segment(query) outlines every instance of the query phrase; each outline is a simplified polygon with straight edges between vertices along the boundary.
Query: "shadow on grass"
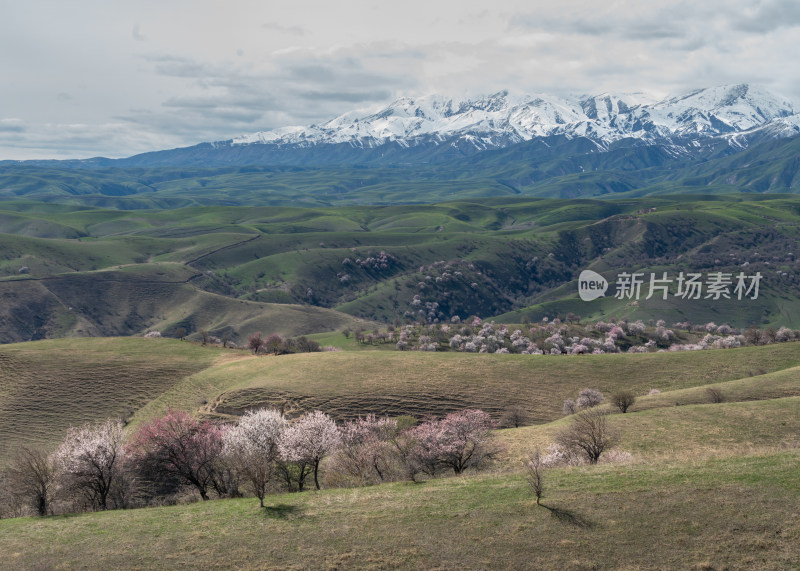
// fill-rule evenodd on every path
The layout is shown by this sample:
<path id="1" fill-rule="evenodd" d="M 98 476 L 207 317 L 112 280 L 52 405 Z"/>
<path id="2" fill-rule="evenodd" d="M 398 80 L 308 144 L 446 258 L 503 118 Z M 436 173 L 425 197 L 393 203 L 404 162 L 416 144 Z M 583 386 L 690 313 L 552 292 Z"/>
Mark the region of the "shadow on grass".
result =
<path id="1" fill-rule="evenodd" d="M 264 516 L 274 519 L 287 519 L 292 516 L 297 516 L 302 514 L 302 510 L 296 505 L 284 504 L 280 504 L 272 506 L 264 506 Z"/>
<path id="2" fill-rule="evenodd" d="M 594 527 L 594 523 L 590 520 L 573 511 L 555 507 L 548 506 L 544 504 L 539 504 L 543 507 L 550 511 L 552 517 L 563 523 L 584 529 L 589 529 Z"/>

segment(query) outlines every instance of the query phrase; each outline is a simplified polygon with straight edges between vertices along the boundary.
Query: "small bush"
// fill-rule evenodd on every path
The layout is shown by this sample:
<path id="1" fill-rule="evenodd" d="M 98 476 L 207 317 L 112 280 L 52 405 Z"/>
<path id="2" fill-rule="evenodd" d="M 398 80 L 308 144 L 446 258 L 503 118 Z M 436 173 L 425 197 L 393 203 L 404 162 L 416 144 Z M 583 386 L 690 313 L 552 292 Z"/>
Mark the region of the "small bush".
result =
<path id="1" fill-rule="evenodd" d="M 721 403 L 725 400 L 722 392 L 719 388 L 713 387 L 706 388 L 706 393 L 708 400 L 712 403 Z"/>
<path id="2" fill-rule="evenodd" d="M 633 392 L 629 391 L 619 391 L 612 396 L 612 404 L 619 409 L 621 413 L 626 413 L 631 406 L 635 403 L 636 398 Z"/>
<path id="3" fill-rule="evenodd" d="M 506 408 L 503 412 L 498 425 L 502 428 L 516 428 L 527 425 L 529 422 L 529 414 L 525 408 L 517 405 Z"/>
<path id="4" fill-rule="evenodd" d="M 576 414 L 571 425 L 562 430 L 557 436 L 556 441 L 567 450 L 574 452 L 585 457 L 590 464 L 596 464 L 603 453 L 615 445 L 618 438 L 616 434 L 607 424 L 607 412 L 591 407 Z"/>

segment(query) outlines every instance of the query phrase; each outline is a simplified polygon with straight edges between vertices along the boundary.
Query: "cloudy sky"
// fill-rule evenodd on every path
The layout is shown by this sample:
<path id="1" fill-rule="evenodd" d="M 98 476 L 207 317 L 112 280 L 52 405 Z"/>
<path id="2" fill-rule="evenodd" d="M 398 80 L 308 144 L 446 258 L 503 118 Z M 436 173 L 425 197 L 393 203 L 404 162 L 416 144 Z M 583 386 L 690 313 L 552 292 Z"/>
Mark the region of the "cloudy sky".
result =
<path id="1" fill-rule="evenodd" d="M 485 94 L 504 89 L 526 93 L 598 93 L 606 91 L 647 91 L 660 96 L 692 88 L 730 83 L 758 83 L 800 104 L 800 3 L 796 0 L 605 0 L 516 1 L 406 0 L 402 2 L 271 0 L 128 0 L 0 0 L 0 71 L 0 159 L 116 157 L 216 140 L 282 126 L 319 122 L 353 109 L 378 106 L 402 95 L 421 95 L 435 92 L 456 95 Z"/>

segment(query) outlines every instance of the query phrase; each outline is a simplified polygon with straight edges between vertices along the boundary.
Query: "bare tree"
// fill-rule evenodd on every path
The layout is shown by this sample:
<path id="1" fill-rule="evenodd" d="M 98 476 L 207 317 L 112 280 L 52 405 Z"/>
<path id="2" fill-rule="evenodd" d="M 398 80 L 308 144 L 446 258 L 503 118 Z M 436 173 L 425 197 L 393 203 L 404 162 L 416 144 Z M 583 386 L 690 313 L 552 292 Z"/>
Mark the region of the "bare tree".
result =
<path id="1" fill-rule="evenodd" d="M 706 387 L 706 394 L 708 398 L 711 403 L 722 403 L 724 400 L 724 396 L 720 388 L 714 387 Z"/>
<path id="2" fill-rule="evenodd" d="M 271 353 L 277 355 L 284 353 L 286 349 L 286 341 L 280 334 L 276 333 L 271 333 L 264 342 L 263 348 L 267 353 Z"/>
<path id="3" fill-rule="evenodd" d="M 626 413 L 630 407 L 634 404 L 636 399 L 635 394 L 631 391 L 620 391 L 615 393 L 612 397 L 612 401 L 613 405 L 617 407 L 622 413 Z"/>
<path id="4" fill-rule="evenodd" d="M 766 343 L 766 337 L 757 325 L 752 325 L 745 331 L 744 335 L 747 343 L 753 345 L 758 345 Z"/>
<path id="5" fill-rule="evenodd" d="M 252 350 L 254 354 L 257 354 L 262 347 L 263 347 L 265 343 L 262 337 L 262 332 L 257 332 L 248 337 L 248 347 Z"/>
<path id="6" fill-rule="evenodd" d="M 525 426 L 529 421 L 529 415 L 527 410 L 523 407 L 519 405 L 515 405 L 507 408 L 502 413 L 499 423 L 499 427 L 510 428 L 517 428 L 521 426 Z"/>
<path id="7" fill-rule="evenodd" d="M 544 486 L 543 473 L 545 468 L 539 448 L 537 447 L 531 454 L 526 466 L 526 475 L 527 481 L 535 496 L 537 505 L 539 505 L 540 501 L 544 494 Z"/>
<path id="8" fill-rule="evenodd" d="M 22 497 L 39 516 L 44 516 L 51 512 L 51 504 L 56 475 L 54 465 L 50 457 L 40 450 L 23 447 L 12 461 L 7 471 L 8 483 L 11 492 L 18 496 Z"/>
<path id="9" fill-rule="evenodd" d="M 589 463 L 595 464 L 603 453 L 614 445 L 618 439 L 617 435 L 607 424 L 607 412 L 594 408 L 590 408 L 577 413 L 570 425 L 557 434 L 556 439 L 557 443 L 570 450 L 576 450 L 585 456 Z"/>
<path id="10" fill-rule="evenodd" d="M 186 329 L 183 327 L 178 327 L 175 331 L 175 337 L 179 338 L 182 342 L 183 341 L 187 333 Z"/>

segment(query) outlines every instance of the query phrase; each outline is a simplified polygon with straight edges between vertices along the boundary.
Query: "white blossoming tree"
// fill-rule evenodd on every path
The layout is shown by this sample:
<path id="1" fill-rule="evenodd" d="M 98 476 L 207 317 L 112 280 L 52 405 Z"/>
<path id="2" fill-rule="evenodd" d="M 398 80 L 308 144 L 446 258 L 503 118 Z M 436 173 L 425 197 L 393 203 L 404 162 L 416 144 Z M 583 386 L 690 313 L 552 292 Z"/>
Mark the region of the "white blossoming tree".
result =
<path id="1" fill-rule="evenodd" d="M 336 449 L 340 441 L 340 431 L 334 422 L 328 415 L 319 411 L 315 411 L 304 415 L 287 427 L 283 434 L 279 447 L 281 456 L 285 461 L 295 463 L 298 471 L 296 477 L 299 492 L 303 490 L 306 477 L 313 471 L 316 489 L 320 490 L 319 479 L 319 467 L 322 459 Z"/>
<path id="2" fill-rule="evenodd" d="M 260 506 L 264 508 L 264 498 L 275 469 L 275 462 L 279 455 L 279 444 L 287 422 L 281 413 L 272 409 L 263 408 L 258 410 L 246 412 L 237 425 L 229 429 L 223 436 L 223 455 L 230 460 L 238 471 L 248 482 L 260 502 Z"/>
<path id="3" fill-rule="evenodd" d="M 124 432 L 121 420 L 110 420 L 92 425 L 86 424 L 79 428 L 73 427 L 69 429 L 65 438 L 53 454 L 53 462 L 56 468 L 61 489 L 69 493 L 83 495 L 94 508 L 103 510 L 107 509 L 112 488 L 119 484 L 123 477 L 123 469 L 126 458 L 124 448 Z"/>

